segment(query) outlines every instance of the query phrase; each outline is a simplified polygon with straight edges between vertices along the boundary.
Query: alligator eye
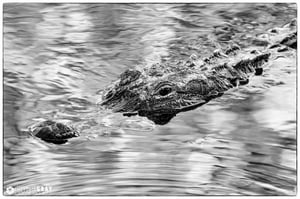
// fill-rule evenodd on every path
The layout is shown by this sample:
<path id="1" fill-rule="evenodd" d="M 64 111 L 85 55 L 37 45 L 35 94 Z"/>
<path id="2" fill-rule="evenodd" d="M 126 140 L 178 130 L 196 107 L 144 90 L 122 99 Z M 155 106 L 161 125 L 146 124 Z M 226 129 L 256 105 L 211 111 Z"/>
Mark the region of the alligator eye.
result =
<path id="1" fill-rule="evenodd" d="M 270 32 L 273 33 L 278 33 L 278 30 L 276 29 L 271 29 Z"/>
<path id="2" fill-rule="evenodd" d="M 159 90 L 159 94 L 162 96 L 165 96 L 172 92 L 172 88 L 170 87 L 165 87 Z"/>
<path id="3" fill-rule="evenodd" d="M 106 95 L 105 98 L 107 99 L 111 99 L 109 98 L 113 97 L 114 93 L 111 89 Z"/>

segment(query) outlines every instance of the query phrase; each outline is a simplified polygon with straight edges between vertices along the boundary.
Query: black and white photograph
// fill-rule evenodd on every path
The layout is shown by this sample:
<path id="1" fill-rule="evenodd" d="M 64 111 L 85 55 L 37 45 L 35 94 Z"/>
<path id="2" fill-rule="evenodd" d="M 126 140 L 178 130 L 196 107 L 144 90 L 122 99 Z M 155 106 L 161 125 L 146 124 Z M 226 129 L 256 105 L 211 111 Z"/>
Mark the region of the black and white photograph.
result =
<path id="1" fill-rule="evenodd" d="M 298 22 L 297 15 L 298 6 L 295 2 L 183 2 L 98 2 L 71 1 L 61 2 L 39 2 L 3 1 L 2 6 L 2 147 L 2 196 L 139 196 L 173 196 L 297 196 L 297 27 Z"/>

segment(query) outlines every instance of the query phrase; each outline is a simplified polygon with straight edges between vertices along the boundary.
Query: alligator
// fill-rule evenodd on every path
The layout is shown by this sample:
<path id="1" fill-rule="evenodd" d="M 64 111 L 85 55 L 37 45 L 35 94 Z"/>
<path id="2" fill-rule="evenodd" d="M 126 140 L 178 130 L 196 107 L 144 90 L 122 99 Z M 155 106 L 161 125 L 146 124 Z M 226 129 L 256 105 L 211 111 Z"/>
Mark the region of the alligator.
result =
<path id="1" fill-rule="evenodd" d="M 163 63 L 152 64 L 145 67 L 137 67 L 134 69 L 128 69 L 121 74 L 118 80 L 115 81 L 104 90 L 100 105 L 115 112 L 120 112 L 127 116 L 137 115 L 146 117 L 155 123 L 162 125 L 167 123 L 178 113 L 194 109 L 207 103 L 211 100 L 221 96 L 229 89 L 247 84 L 251 75 L 262 75 L 264 70 L 264 65 L 275 55 L 283 51 L 297 49 L 297 37 L 296 20 L 293 21 L 280 28 L 274 28 L 263 34 L 258 37 L 260 41 L 268 42 L 268 46 L 261 50 L 255 49 L 242 49 L 237 45 L 233 45 L 224 50 L 215 50 L 210 56 L 203 58 L 199 58 L 195 55 L 190 56 L 187 60 L 177 62 L 167 61 Z M 79 136 L 79 132 L 74 128 L 61 123 L 47 120 L 33 126 L 28 130 L 31 134 L 45 141 L 58 144 L 66 143 L 70 138 Z"/>

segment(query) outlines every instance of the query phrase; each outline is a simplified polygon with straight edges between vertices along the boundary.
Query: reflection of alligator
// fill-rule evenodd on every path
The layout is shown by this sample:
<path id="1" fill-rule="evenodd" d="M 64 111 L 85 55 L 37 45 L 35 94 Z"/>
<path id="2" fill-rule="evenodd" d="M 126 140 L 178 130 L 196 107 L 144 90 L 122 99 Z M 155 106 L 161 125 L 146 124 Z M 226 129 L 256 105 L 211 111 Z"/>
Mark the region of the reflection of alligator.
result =
<path id="1" fill-rule="evenodd" d="M 179 62 L 175 64 L 169 60 L 164 63 L 151 65 L 141 69 L 131 69 L 127 70 L 120 75 L 120 79 L 116 81 L 106 89 L 102 99 L 101 105 L 116 112 L 121 112 L 128 116 L 135 115 L 145 116 L 157 124 L 165 124 L 179 112 L 190 110 L 200 106 L 221 95 L 226 91 L 239 85 L 247 84 L 249 80 L 249 74 L 261 75 L 263 72 L 263 65 L 271 58 L 273 54 L 283 51 L 297 48 L 297 41 L 296 22 L 295 20 L 281 28 L 276 28 L 271 30 L 266 34 L 262 35 L 259 39 L 269 43 L 268 47 L 261 51 L 251 49 L 245 50 L 240 50 L 239 46 L 234 45 L 223 51 L 217 50 L 209 57 L 202 59 L 198 59 L 194 54 L 186 61 Z M 49 121 L 45 121 L 33 127 L 31 132 L 36 136 L 46 141 L 57 143 L 62 143 L 66 142 L 68 138 L 78 136 L 78 134 L 75 130 L 60 123 Z"/>

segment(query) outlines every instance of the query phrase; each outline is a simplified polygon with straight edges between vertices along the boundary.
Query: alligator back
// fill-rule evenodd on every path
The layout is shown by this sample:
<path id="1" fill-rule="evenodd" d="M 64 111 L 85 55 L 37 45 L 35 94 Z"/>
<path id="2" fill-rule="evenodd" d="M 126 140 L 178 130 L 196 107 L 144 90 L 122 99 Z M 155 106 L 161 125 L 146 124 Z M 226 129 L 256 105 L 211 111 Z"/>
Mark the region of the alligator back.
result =
<path id="1" fill-rule="evenodd" d="M 234 45 L 224 50 L 215 50 L 212 55 L 205 58 L 199 58 L 194 54 L 187 60 L 175 63 L 174 60 L 167 61 L 163 63 L 158 63 L 134 69 L 130 69 L 121 74 L 119 79 L 107 88 L 102 98 L 101 105 L 116 112 L 122 112 L 126 115 L 138 114 L 147 117 L 156 123 L 163 124 L 167 122 L 179 112 L 190 110 L 200 106 L 221 95 L 231 88 L 241 85 L 247 84 L 251 75 L 261 75 L 263 72 L 264 64 L 274 57 L 272 56 L 286 50 L 292 50 L 297 48 L 297 40 L 296 23 L 295 20 L 290 23 L 280 28 L 276 28 L 269 30 L 266 34 L 258 36 L 258 39 L 263 39 L 269 43 L 268 47 L 257 49 L 241 49 L 238 45 Z"/>

